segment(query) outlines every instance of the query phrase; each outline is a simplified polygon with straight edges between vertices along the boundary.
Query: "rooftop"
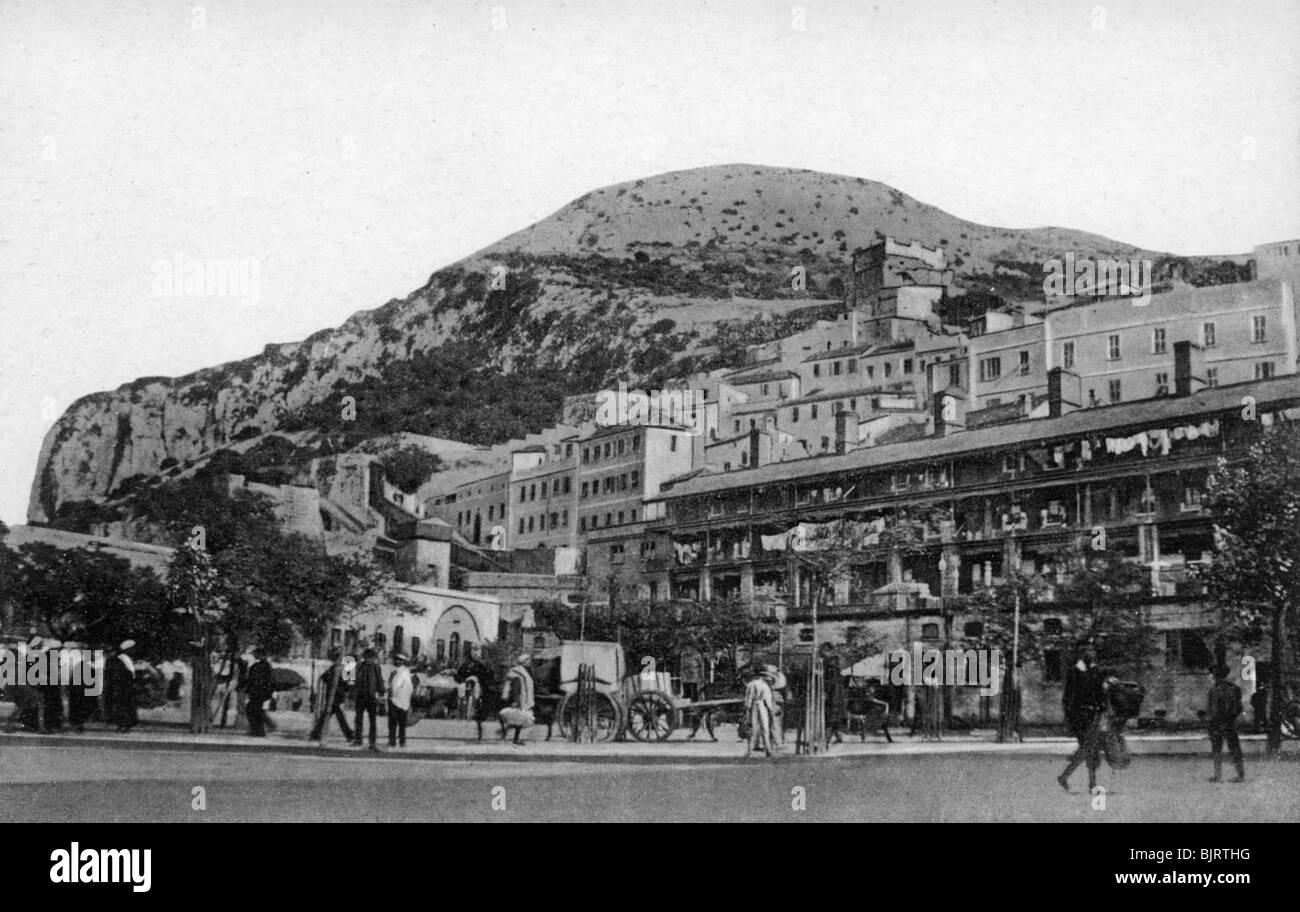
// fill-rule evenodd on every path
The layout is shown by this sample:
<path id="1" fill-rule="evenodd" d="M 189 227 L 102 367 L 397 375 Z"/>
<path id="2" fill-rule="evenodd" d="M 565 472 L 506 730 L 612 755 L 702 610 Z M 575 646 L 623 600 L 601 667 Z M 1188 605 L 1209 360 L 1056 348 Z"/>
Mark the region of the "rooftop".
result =
<path id="1" fill-rule="evenodd" d="M 845 472 L 938 459 L 981 451 L 999 451 L 1030 442 L 1045 443 L 1072 438 L 1084 434 L 1125 429 L 1241 409 L 1243 396 L 1251 395 L 1262 408 L 1271 403 L 1300 400 L 1300 374 L 1207 389 L 1184 397 L 1166 397 L 1081 410 L 1055 418 L 1026 419 L 1016 423 L 852 451 L 846 454 L 770 464 L 717 476 L 671 482 L 671 491 L 666 483 L 662 499 L 697 495 L 751 486 L 833 475 Z"/>

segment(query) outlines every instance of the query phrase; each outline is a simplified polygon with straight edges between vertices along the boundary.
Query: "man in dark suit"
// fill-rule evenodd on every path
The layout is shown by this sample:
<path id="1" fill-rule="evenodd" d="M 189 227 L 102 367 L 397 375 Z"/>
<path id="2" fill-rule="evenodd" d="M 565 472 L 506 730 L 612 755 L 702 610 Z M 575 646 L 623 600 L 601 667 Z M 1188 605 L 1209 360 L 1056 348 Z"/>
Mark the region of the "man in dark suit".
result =
<path id="1" fill-rule="evenodd" d="M 259 646 L 254 652 L 255 661 L 250 667 L 242 684 L 247 700 L 245 710 L 249 726 L 249 735 L 256 737 L 266 737 L 266 720 L 264 704 L 274 693 L 271 665 L 267 659 L 267 651 Z"/>
<path id="2" fill-rule="evenodd" d="M 355 730 L 354 745 L 361 746 L 364 729 L 365 718 L 369 716 L 369 748 L 377 751 L 377 717 L 380 700 L 384 697 L 385 689 L 382 672 L 377 662 L 377 652 L 372 648 L 366 648 L 363 654 L 363 662 L 357 667 L 355 690 Z"/>
<path id="3" fill-rule="evenodd" d="M 1056 779 L 1063 789 L 1069 791 L 1069 777 L 1082 762 L 1087 764 L 1090 792 L 1096 785 L 1096 772 L 1100 762 L 1100 737 L 1099 724 L 1101 716 L 1106 709 L 1106 678 L 1096 666 L 1096 651 L 1091 643 L 1086 642 L 1081 645 L 1078 661 L 1067 673 L 1064 687 L 1063 704 L 1065 719 L 1070 734 L 1078 740 L 1079 747 L 1071 757 L 1064 771 Z"/>
<path id="4" fill-rule="evenodd" d="M 1221 782 L 1224 743 L 1226 740 L 1236 771 L 1234 782 L 1243 782 L 1245 778 L 1243 757 L 1237 730 L 1237 719 L 1242 713 L 1242 693 L 1240 687 L 1228 680 L 1229 669 L 1221 664 L 1214 671 L 1215 682 L 1208 693 L 1207 720 L 1213 756 L 1214 772 L 1210 782 Z"/>
<path id="5" fill-rule="evenodd" d="M 332 716 L 337 720 L 345 740 L 352 743 L 354 735 L 343 710 L 347 694 L 347 688 L 343 680 L 342 657 L 338 650 L 332 650 L 329 654 L 331 665 L 322 675 L 320 679 L 321 688 L 319 698 L 322 707 L 310 736 L 311 740 L 321 741 L 326 721 Z"/>

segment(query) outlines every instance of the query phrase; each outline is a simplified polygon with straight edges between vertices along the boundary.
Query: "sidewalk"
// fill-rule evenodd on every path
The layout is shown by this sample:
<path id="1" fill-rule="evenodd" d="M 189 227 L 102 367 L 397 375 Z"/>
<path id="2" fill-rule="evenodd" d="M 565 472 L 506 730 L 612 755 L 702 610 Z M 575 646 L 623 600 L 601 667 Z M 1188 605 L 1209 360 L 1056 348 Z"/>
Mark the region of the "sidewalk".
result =
<path id="1" fill-rule="evenodd" d="M 457 720 L 424 720 L 409 728 L 407 748 L 388 749 L 385 720 L 380 720 L 379 754 L 346 744 L 334 725 L 324 746 L 308 741 L 309 718 L 303 713 L 272 713 L 278 729 L 266 738 L 255 738 L 229 727 L 202 736 L 188 732 L 184 715 L 174 710 L 141 711 L 141 726 L 127 735 L 97 725 L 82 734 L 63 733 L 48 735 L 9 733 L 0 736 L 0 745 L 36 745 L 130 749 L 278 753 L 301 756 L 385 758 L 449 761 L 546 762 L 584 762 L 646 764 L 698 763 L 721 764 L 745 762 L 743 743 L 737 738 L 735 726 L 719 726 L 717 743 L 702 733 L 696 740 L 686 740 L 686 732 L 677 732 L 667 742 L 636 742 L 571 743 L 561 740 L 557 729 L 548 743 L 543 725 L 528 730 L 522 747 L 500 741 L 496 724 L 484 725 L 484 741 L 476 741 L 474 723 Z M 1020 743 L 998 744 L 992 730 L 949 735 L 940 741 L 927 741 L 897 731 L 891 744 L 878 734 L 863 742 L 854 736 L 820 754 L 804 757 L 794 756 L 793 733 L 789 733 L 782 759 L 832 760 L 875 757 L 966 754 L 1068 755 L 1075 748 L 1073 739 L 1062 737 L 1032 737 Z M 1130 752 L 1136 756 L 1209 756 L 1209 743 L 1205 733 L 1127 734 Z M 1243 735 L 1243 751 L 1251 757 L 1264 754 L 1264 735 Z M 1282 750 L 1291 757 L 1300 756 L 1300 742 L 1287 741 Z"/>

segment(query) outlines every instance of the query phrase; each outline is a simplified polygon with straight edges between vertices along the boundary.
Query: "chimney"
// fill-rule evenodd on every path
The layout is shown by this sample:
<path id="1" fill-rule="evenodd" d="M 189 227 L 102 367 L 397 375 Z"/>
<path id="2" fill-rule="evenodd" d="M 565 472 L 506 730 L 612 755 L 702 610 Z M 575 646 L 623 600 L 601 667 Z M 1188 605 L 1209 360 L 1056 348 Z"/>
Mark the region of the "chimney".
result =
<path id="1" fill-rule="evenodd" d="M 1062 405 L 1062 367 L 1052 367 L 1047 373 L 1048 405 L 1048 417 L 1053 418 L 1061 417 L 1063 412 Z"/>
<path id="2" fill-rule="evenodd" d="M 756 427 L 750 429 L 748 442 L 749 448 L 749 466 L 752 468 L 758 467 L 759 463 L 760 453 L 759 441 L 761 431 Z"/>
<path id="3" fill-rule="evenodd" d="M 1185 397 L 1191 395 L 1192 367 L 1192 343 L 1188 341 L 1176 341 L 1174 348 L 1175 397 Z"/>
<path id="4" fill-rule="evenodd" d="M 945 436 L 946 428 L 946 423 L 944 417 L 944 400 L 950 395 L 943 391 L 938 391 L 932 395 L 932 410 L 934 429 L 934 436 L 939 437 Z"/>

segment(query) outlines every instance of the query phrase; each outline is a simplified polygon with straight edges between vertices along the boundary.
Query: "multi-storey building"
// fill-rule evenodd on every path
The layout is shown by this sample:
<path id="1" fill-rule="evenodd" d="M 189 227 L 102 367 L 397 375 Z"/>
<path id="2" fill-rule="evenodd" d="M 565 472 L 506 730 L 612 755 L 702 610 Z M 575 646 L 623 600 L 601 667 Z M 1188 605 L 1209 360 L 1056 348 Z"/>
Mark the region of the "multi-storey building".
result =
<path id="1" fill-rule="evenodd" d="M 953 611 L 959 597 L 1000 578 L 1010 565 L 1051 576 L 1067 545 L 1104 528 L 1106 546 L 1149 568 L 1151 576 L 1150 621 L 1158 631 L 1159 663 L 1149 682 L 1151 709 L 1174 719 L 1194 719 L 1206 685 L 1206 635 L 1215 610 L 1189 571 L 1213 550 L 1213 525 L 1201 506 L 1206 478 L 1220 457 L 1235 458 L 1259 430 L 1281 420 L 1300 420 L 1300 378 L 1288 376 L 1073 412 L 1056 397 L 1048 403 L 1049 417 L 949 434 L 941 422 L 937 435 L 825 457 L 674 480 L 663 492 L 664 519 L 650 527 L 671 539 L 672 562 L 660 570 L 657 589 L 680 599 L 735 597 L 787 604 L 795 640 L 808 639 L 809 572 L 794 547 L 797 527 L 841 519 L 877 523 L 901 511 L 938 510 L 922 551 L 900 559 L 868 554 L 822 612 L 823 638 L 839 639 L 850 626 L 869 626 L 887 649 L 911 647 L 911 642 L 954 642 L 967 620 Z M 1030 721 L 1057 721 L 1063 661 L 1071 638 L 1065 611 L 1048 611 L 1036 620 L 1050 643 L 1044 664 L 1027 671 L 1025 714 Z M 1245 396 L 1255 399 L 1257 421 L 1242 417 Z"/>

